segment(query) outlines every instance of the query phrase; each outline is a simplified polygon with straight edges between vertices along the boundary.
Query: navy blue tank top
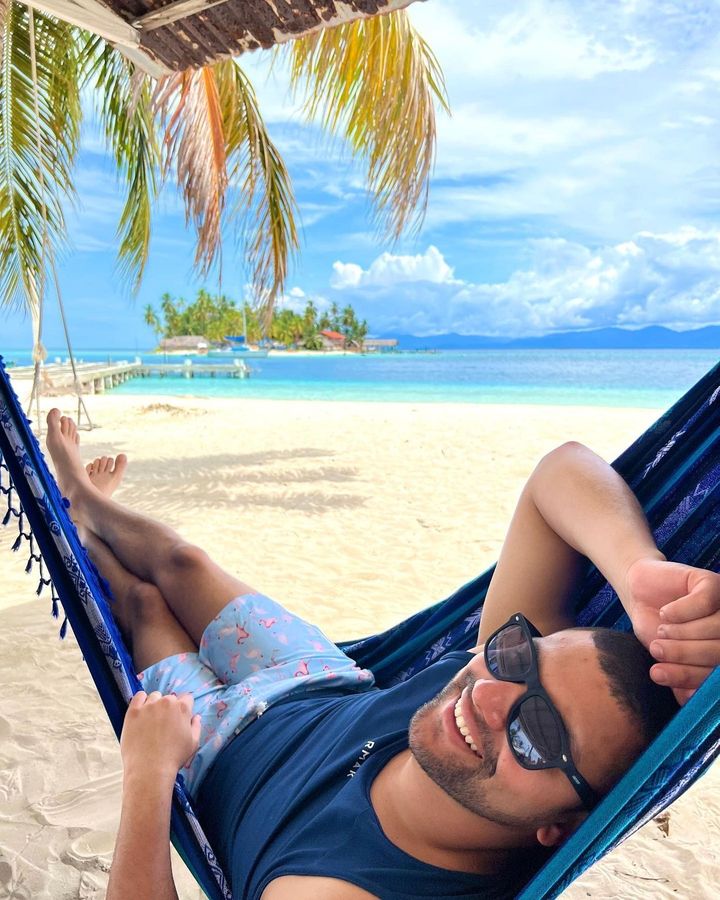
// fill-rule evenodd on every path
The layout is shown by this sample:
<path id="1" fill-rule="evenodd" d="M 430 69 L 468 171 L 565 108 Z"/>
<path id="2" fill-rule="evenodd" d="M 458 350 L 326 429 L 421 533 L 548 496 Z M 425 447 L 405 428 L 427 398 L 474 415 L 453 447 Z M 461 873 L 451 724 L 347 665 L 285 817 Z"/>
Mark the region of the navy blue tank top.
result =
<path id="1" fill-rule="evenodd" d="M 389 760 L 408 746 L 407 733 L 411 716 L 424 703 L 436 695 L 468 660 L 468 653 L 451 652 L 408 681 L 388 689 L 374 689 L 358 694 L 309 694 L 277 703 L 239 734 L 222 751 L 199 787 L 195 805 L 199 818 L 231 884 L 235 900 L 259 900 L 268 883 L 283 875 L 336 877 L 356 885 L 385 900 L 417 900 L 421 898 L 456 898 L 492 900 L 511 897 L 517 892 L 505 877 L 456 872 L 424 863 L 399 849 L 385 837 L 371 804 L 370 790 L 374 777 Z"/>

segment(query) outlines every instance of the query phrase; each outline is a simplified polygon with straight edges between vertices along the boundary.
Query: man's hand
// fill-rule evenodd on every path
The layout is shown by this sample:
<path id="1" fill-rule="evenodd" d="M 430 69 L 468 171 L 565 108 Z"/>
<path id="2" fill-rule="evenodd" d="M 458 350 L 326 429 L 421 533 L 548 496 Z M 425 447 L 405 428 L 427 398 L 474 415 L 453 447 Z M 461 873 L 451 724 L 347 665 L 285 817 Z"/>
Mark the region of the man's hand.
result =
<path id="1" fill-rule="evenodd" d="M 121 736 L 120 746 L 125 774 L 149 770 L 174 778 L 180 768 L 188 762 L 198 747 L 201 724 L 200 715 L 192 716 L 193 701 L 192 694 L 166 695 L 156 692 L 150 694 L 140 691 L 134 695 L 128 707 Z"/>
<path id="2" fill-rule="evenodd" d="M 643 557 L 633 563 L 626 573 L 626 597 L 622 598 L 632 622 L 636 636 L 659 662 L 650 669 L 654 682 L 671 687 L 679 704 L 685 703 L 720 661 L 720 575 L 684 564 Z"/>

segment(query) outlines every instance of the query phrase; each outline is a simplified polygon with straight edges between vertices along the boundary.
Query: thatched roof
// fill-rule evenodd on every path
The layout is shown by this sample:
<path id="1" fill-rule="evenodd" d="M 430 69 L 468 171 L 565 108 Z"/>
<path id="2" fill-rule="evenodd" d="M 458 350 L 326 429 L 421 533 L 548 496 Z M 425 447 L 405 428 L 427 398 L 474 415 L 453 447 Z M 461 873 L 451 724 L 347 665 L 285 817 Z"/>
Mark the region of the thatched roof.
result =
<path id="1" fill-rule="evenodd" d="M 203 65 L 253 49 L 270 47 L 319 29 L 405 7 L 414 0 L 101 0 L 29 0 L 30 4 L 102 35 L 128 54 L 138 64 L 153 74 Z"/>
<path id="2" fill-rule="evenodd" d="M 193 351 L 199 349 L 206 349 L 210 346 L 208 340 L 202 336 L 190 336 L 187 335 L 165 338 L 160 342 L 159 349 L 168 352 Z"/>

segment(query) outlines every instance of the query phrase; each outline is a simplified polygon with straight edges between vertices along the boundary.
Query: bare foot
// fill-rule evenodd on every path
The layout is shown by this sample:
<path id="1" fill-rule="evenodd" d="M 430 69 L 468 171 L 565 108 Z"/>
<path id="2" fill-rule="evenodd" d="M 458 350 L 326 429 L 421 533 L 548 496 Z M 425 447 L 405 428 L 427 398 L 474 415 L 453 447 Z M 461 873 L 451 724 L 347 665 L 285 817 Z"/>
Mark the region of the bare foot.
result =
<path id="1" fill-rule="evenodd" d="M 48 450 L 55 466 L 57 480 L 63 494 L 71 498 L 76 488 L 84 484 L 89 486 L 89 479 L 81 460 L 79 446 L 79 434 L 75 423 L 70 417 L 62 416 L 59 409 L 54 408 L 48 413 L 47 422 L 48 430 L 46 440 Z"/>
<path id="2" fill-rule="evenodd" d="M 127 458 L 125 454 L 118 454 L 115 458 L 106 456 L 96 459 L 85 467 L 92 484 L 107 496 L 111 496 L 120 485 L 122 481 L 127 464 Z"/>

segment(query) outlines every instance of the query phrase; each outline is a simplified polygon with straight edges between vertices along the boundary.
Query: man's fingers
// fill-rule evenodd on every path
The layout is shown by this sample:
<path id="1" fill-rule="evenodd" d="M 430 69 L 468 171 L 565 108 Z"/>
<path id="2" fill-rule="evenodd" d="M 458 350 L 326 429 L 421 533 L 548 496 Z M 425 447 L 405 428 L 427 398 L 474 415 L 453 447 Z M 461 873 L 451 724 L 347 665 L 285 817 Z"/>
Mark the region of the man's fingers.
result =
<path id="1" fill-rule="evenodd" d="M 194 748 L 193 752 L 191 754 L 183 764 L 184 769 L 185 768 L 189 767 L 196 754 L 199 743 L 201 731 L 201 726 L 202 720 L 201 715 L 198 714 L 193 717 L 191 723 L 191 736 Z"/>
<path id="2" fill-rule="evenodd" d="M 193 699 L 193 695 L 190 693 L 183 693 L 178 695 L 177 695 L 179 703 L 182 707 L 187 713 L 189 715 L 192 713 L 194 700 Z"/>
<path id="3" fill-rule="evenodd" d="M 683 640 L 692 641 L 705 639 L 712 640 L 720 640 L 720 612 L 713 615 L 683 623 L 673 624 L 661 624 L 657 630 L 657 638 L 662 639 Z"/>
<path id="4" fill-rule="evenodd" d="M 676 699 L 679 705 L 684 705 L 690 698 L 695 692 L 695 690 L 685 689 L 677 689 L 673 691 L 673 692 Z"/>
<path id="5" fill-rule="evenodd" d="M 147 704 L 158 702 L 161 698 L 162 700 L 163 694 L 159 691 L 154 691 L 147 695 Z"/>
<path id="6" fill-rule="evenodd" d="M 712 671 L 712 667 L 685 665 L 670 663 L 652 665 L 650 672 L 651 677 L 656 683 L 675 689 L 697 689 Z"/>
<path id="7" fill-rule="evenodd" d="M 130 701 L 128 705 L 128 709 L 133 709 L 142 707 L 145 703 L 147 699 L 147 695 L 145 691 L 140 690 L 134 694 Z"/>
<path id="8" fill-rule="evenodd" d="M 707 589 L 698 589 L 689 594 L 663 606 L 659 612 L 661 623 L 683 623 L 712 616 L 720 609 L 720 598 L 716 591 Z"/>
<path id="9" fill-rule="evenodd" d="M 650 645 L 650 652 L 658 660 L 663 662 L 685 664 L 692 666 L 712 667 L 720 664 L 720 643 L 716 640 L 654 640 Z"/>

